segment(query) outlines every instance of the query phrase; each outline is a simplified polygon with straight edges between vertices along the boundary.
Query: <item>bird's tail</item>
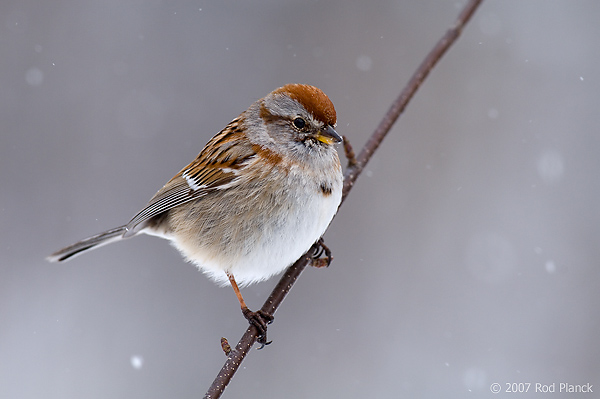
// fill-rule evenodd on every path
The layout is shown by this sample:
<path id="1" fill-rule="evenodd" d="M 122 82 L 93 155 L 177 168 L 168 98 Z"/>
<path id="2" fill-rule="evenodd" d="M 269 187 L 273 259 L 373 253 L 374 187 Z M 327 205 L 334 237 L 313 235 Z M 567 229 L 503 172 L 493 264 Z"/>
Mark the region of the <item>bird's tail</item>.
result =
<path id="1" fill-rule="evenodd" d="M 46 258 L 49 262 L 62 262 L 89 250 L 114 242 L 124 239 L 123 235 L 126 231 L 126 226 L 120 226 L 77 242 L 62 249 L 52 254 Z"/>

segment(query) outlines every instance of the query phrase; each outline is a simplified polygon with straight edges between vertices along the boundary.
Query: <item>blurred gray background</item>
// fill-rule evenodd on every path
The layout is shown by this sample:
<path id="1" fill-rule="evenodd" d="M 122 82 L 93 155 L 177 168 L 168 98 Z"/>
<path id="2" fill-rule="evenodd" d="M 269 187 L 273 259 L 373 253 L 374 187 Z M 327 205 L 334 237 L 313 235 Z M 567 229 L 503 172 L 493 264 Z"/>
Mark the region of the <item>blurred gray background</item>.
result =
<path id="1" fill-rule="evenodd" d="M 0 398 L 196 398 L 203 395 L 225 360 L 219 345 L 221 335 L 236 343 L 246 326 L 232 290 L 212 284 L 163 240 L 146 236 L 97 250 L 65 264 L 47 264 L 43 257 L 68 243 L 127 222 L 167 180 L 196 156 L 208 139 L 257 99 L 287 82 L 316 84 L 328 94 L 338 110 L 338 128 L 358 151 L 424 56 L 455 19 L 464 1 L 255 1 L 251 3 L 191 1 L 9 1 L 0 4 Z M 484 2 L 462 37 L 432 73 L 363 174 L 325 236 L 336 257 L 329 270 L 307 269 L 279 310 L 268 334 L 274 344 L 259 352 L 253 350 L 225 393 L 225 397 L 271 398 L 392 397 L 421 398 L 516 397 L 505 392 L 495 396 L 489 391 L 491 383 L 531 383 L 529 398 L 538 384 L 591 384 L 600 392 L 599 310 L 600 290 L 600 111 L 600 4 L 596 1 L 489 1 Z M 259 308 L 278 279 L 243 289 L 251 308 Z"/>

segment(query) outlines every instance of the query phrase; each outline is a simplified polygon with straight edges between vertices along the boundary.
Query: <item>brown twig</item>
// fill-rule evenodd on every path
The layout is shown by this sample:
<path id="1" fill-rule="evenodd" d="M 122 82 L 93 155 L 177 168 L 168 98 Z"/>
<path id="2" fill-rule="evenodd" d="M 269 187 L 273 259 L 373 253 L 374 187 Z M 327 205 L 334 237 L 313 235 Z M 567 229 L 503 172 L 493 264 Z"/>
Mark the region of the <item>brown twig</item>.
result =
<path id="1" fill-rule="evenodd" d="M 482 0 L 470 0 L 461 11 L 454 26 L 442 37 L 420 65 L 398 97 L 393 103 L 372 135 L 356 158 L 352 160 L 345 174 L 342 202 L 344 201 L 356 180 L 395 122 L 404 110 L 411 99 L 435 65 L 460 35 L 464 27 L 480 4 Z M 250 326 L 246 331 L 234 349 L 229 355 L 225 364 L 206 393 L 205 398 L 219 398 L 257 338 L 257 332 L 255 326 Z M 317 250 L 316 244 L 289 268 L 282 277 L 261 309 L 269 315 L 273 315 L 301 273 Z"/>
<path id="2" fill-rule="evenodd" d="M 357 166 L 357 162 L 354 150 L 349 140 L 346 136 L 343 136 L 343 144 L 346 157 L 348 162 L 347 167 L 349 168 Z"/>

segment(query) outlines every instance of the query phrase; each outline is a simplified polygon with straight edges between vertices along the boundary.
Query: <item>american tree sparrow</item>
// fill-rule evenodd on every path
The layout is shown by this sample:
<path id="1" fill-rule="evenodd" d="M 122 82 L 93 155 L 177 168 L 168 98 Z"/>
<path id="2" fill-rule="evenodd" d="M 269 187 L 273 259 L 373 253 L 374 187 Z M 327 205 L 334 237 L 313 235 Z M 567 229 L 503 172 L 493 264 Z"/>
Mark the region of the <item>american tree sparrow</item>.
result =
<path id="1" fill-rule="evenodd" d="M 147 205 L 125 225 L 98 234 L 61 249 L 47 258 L 50 262 L 61 262 L 94 248 L 144 233 L 168 239 L 186 258 L 220 285 L 233 285 L 244 315 L 259 330 L 259 342 L 266 343 L 266 324 L 273 318 L 248 309 L 238 287 L 265 280 L 283 271 L 311 247 L 324 233 L 334 216 L 341 201 L 343 177 L 340 162 L 334 145 L 343 139 L 335 132 L 336 114 L 332 101 L 319 89 L 310 85 L 287 84 L 257 101 L 210 140 L 194 161 L 184 168 L 153 196 Z"/>

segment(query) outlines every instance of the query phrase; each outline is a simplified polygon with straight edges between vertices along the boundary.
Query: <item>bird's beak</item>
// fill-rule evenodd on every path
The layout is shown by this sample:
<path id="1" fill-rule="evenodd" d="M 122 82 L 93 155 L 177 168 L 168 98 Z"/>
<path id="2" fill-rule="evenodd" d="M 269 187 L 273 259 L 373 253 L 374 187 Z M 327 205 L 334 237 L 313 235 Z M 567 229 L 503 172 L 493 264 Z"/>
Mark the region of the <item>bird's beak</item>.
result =
<path id="1" fill-rule="evenodd" d="M 341 136 L 334 130 L 332 126 L 328 125 L 323 129 L 316 134 L 316 139 L 322 142 L 330 145 L 332 144 L 339 143 L 343 141 Z"/>

